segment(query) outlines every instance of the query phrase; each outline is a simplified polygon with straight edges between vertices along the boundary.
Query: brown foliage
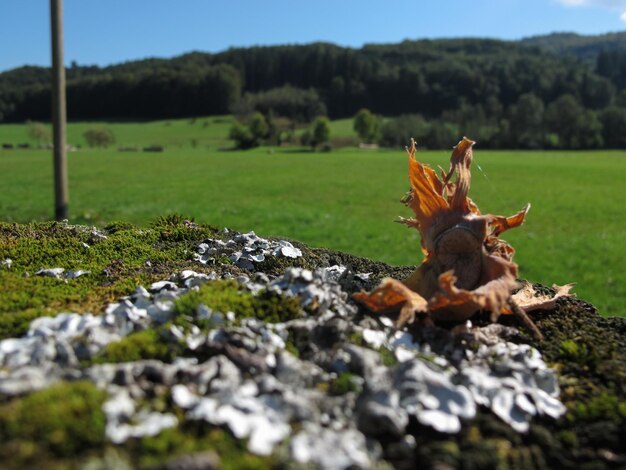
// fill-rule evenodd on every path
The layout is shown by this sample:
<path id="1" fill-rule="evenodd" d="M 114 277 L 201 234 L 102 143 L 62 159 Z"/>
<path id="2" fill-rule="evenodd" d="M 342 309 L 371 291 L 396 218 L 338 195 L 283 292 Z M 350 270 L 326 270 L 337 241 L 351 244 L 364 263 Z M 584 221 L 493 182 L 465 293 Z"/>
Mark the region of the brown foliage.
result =
<path id="1" fill-rule="evenodd" d="M 532 295 L 519 301 L 510 295 L 517 286 L 517 266 L 512 260 L 515 251 L 507 242 L 499 238 L 502 233 L 523 223 L 530 206 L 509 217 L 481 213 L 476 205 L 468 196 L 471 180 L 472 149 L 475 142 L 464 137 L 453 150 L 448 171 L 441 170 L 440 178 L 432 167 L 415 160 L 416 147 L 414 139 L 408 149 L 410 190 L 402 200 L 413 212 L 416 217 L 409 219 L 401 218 L 400 222 L 420 231 L 423 250 L 426 256 L 422 264 L 404 281 L 385 279 L 372 293 L 358 292 L 354 297 L 372 311 L 383 314 L 398 313 L 397 327 L 414 322 L 417 315 L 425 316 L 434 321 L 465 321 L 477 312 L 485 310 L 490 312 L 494 322 L 500 314 L 517 314 L 532 329 L 536 336 L 542 336 L 522 310 L 531 311 L 538 302 L 549 302 L 549 299 L 534 300 Z"/>

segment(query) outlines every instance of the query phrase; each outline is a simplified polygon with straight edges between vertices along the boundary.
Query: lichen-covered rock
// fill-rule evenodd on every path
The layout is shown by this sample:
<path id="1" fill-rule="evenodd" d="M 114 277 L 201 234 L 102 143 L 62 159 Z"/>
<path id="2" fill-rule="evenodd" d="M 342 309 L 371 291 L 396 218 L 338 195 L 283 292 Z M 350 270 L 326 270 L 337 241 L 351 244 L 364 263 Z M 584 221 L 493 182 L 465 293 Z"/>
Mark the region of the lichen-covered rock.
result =
<path id="1" fill-rule="evenodd" d="M 384 277 L 408 270 L 324 250 L 312 250 L 301 245 L 262 239 L 256 235 L 202 230 L 181 223 L 167 228 L 185 234 L 189 257 L 158 277 L 152 276 L 141 285 L 128 283 L 127 294 L 90 312 L 62 313 L 33 320 L 22 334 L 0 340 L 0 393 L 4 399 L 0 416 L 0 457 L 11 467 L 31 466 L 51 458 L 86 462 L 99 454 L 104 461 L 126 462 L 129 467 L 173 459 L 173 469 L 207 449 L 216 449 L 224 465 L 245 467 L 248 458 L 265 467 L 286 463 L 315 465 L 324 468 L 367 468 L 388 462 L 397 467 L 573 467 L 580 462 L 606 468 L 624 463 L 626 408 L 623 386 L 626 375 L 623 336 L 626 324 L 622 319 L 603 319 L 587 303 L 569 298 L 558 299 L 555 310 L 531 314 L 548 339 L 541 343 L 518 332 L 513 325 L 487 325 L 488 319 L 479 316 L 470 324 L 394 331 L 392 322 L 363 312 L 350 300 L 352 292 L 371 287 Z M 73 409 L 77 416 L 99 419 L 98 438 L 73 447 L 48 441 L 54 437 L 80 435 L 81 421 L 43 420 L 47 431 L 20 427 L 20 419 L 32 424 L 42 419 L 28 414 L 33 402 L 42 416 L 54 405 L 37 397 L 66 384 L 79 384 Z M 90 251 L 115 240 L 118 233 L 130 237 L 129 228 L 93 236 L 88 230 L 70 229 L 91 246 Z M 56 283 L 63 290 L 94 282 L 94 273 L 65 279 L 37 277 L 34 282 Z M 13 262 L 4 264 L 0 276 L 12 275 L 25 267 L 17 252 L 7 252 Z M 108 260 L 104 279 L 123 274 L 125 252 L 119 252 L 119 264 Z M 33 263 L 49 266 L 43 258 Z M 142 269 L 155 269 L 142 261 Z M 65 266 L 66 272 L 82 267 Z"/>

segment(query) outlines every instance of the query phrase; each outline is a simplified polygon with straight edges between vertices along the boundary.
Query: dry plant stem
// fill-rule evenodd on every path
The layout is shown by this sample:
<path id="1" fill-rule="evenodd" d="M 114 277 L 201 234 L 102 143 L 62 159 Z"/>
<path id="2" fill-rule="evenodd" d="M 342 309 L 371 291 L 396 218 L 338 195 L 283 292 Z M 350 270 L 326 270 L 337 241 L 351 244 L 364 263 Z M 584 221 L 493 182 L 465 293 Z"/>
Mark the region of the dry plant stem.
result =
<path id="1" fill-rule="evenodd" d="M 544 341 L 544 337 L 538 328 L 528 315 L 516 302 L 516 301 L 510 298 L 508 304 L 513 314 L 532 334 L 534 338 L 540 341 Z"/>

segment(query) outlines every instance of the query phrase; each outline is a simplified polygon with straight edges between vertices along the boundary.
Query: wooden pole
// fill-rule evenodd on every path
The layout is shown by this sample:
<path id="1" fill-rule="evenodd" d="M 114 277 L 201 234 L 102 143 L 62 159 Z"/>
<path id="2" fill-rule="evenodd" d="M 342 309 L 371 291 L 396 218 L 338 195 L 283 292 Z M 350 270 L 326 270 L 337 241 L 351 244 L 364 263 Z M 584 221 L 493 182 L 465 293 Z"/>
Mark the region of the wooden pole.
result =
<path id="1" fill-rule="evenodd" d="M 55 193 L 55 219 L 60 221 L 68 218 L 68 202 L 69 198 L 66 147 L 66 108 L 65 85 L 65 73 L 63 57 L 63 0 L 50 0 L 52 57 L 52 109 L 53 131 L 53 150 Z"/>

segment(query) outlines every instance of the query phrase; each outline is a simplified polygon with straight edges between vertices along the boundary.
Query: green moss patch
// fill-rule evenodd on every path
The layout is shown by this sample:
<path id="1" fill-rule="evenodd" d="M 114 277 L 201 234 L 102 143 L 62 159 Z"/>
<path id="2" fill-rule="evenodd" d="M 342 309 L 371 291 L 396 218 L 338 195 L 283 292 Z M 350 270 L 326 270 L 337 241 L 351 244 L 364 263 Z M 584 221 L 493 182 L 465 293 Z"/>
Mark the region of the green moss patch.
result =
<path id="1" fill-rule="evenodd" d="M 79 381 L 60 383 L 51 387 L 11 401 L 0 406 L 0 456 L 14 463 L 21 462 L 25 464 L 32 459 L 48 454 L 58 457 L 66 457 L 75 456 L 95 448 L 100 448 L 104 443 L 104 432 L 106 419 L 101 407 L 107 395 L 89 382 Z"/>
<path id="2" fill-rule="evenodd" d="M 210 236 L 218 236 L 215 228 L 205 226 L 201 227 L 181 218 L 171 217 L 159 222 L 149 229 L 140 229 L 125 223 L 112 223 L 102 232 L 106 238 L 93 233 L 89 227 L 73 226 L 54 222 L 23 225 L 0 223 L 0 260 L 12 259 L 12 267 L 0 266 L 0 338 L 20 336 L 26 331 L 29 322 L 36 317 L 55 314 L 60 311 L 87 312 L 99 313 L 110 302 L 130 293 L 139 285 L 147 285 L 182 269 L 191 268 L 200 271 L 206 268 L 193 261 L 192 253 L 200 242 Z M 33 275 L 41 268 L 61 267 L 67 271 L 80 269 L 90 273 L 75 279 L 58 279 Z"/>
<path id="3" fill-rule="evenodd" d="M 567 414 L 560 421 L 543 423 L 551 430 L 546 433 L 545 441 L 552 443 L 554 449 L 571 449 L 568 453 L 569 459 L 582 462 L 600 459 L 598 449 L 608 449 L 616 455 L 622 453 L 621 447 L 626 440 L 626 401 L 624 386 L 626 382 L 626 346 L 623 335 L 624 323 L 622 319 L 601 317 L 593 306 L 577 299 L 561 300 L 556 310 L 548 312 L 537 312 L 532 316 L 547 339 L 535 344 L 550 364 L 558 369 L 561 391 L 560 398 L 567 407 Z M 557 453 L 553 452 L 553 465 L 558 464 Z"/>
<path id="4" fill-rule="evenodd" d="M 195 324 L 202 324 L 203 320 L 198 318 L 197 312 L 199 305 L 204 305 L 215 311 L 225 313 L 231 311 L 235 313 L 236 319 L 249 318 L 257 318 L 266 322 L 274 323 L 287 321 L 299 317 L 301 311 L 298 299 L 294 297 L 288 297 L 265 290 L 255 295 L 251 293 L 234 280 L 208 282 L 198 290 L 190 292 L 176 300 L 175 305 L 177 316 L 174 323 L 185 325 L 190 319 Z"/>
<path id="5" fill-rule="evenodd" d="M 346 394 L 350 392 L 360 393 L 361 389 L 362 389 L 358 381 L 358 377 L 353 374 L 346 372 L 341 372 L 335 379 L 331 381 L 328 392 L 332 395 L 342 395 Z"/>
<path id="6" fill-rule="evenodd" d="M 81 462 L 106 463 L 111 446 L 105 439 L 106 419 L 101 407 L 106 399 L 106 392 L 99 390 L 91 382 L 78 381 L 60 383 L 49 388 L 0 405 L 0 459 L 2 468 L 73 468 Z M 261 457 L 248 453 L 245 440 L 237 440 L 224 430 L 201 422 L 187 422 L 177 427 L 164 430 L 156 436 L 128 440 L 116 453 L 118 461 L 136 468 L 149 468 L 160 465 L 177 456 L 210 450 L 215 451 L 222 463 L 221 469 L 261 469 L 272 468 L 276 463 L 272 457 Z"/>
<path id="7" fill-rule="evenodd" d="M 173 360 L 183 347 L 177 348 L 170 342 L 165 341 L 163 337 L 163 333 L 161 329 L 149 329 L 133 333 L 118 341 L 108 344 L 100 354 L 94 358 L 94 363 L 115 363 L 136 361 L 144 359 L 157 359 L 165 362 L 169 362 Z"/>
<path id="8" fill-rule="evenodd" d="M 221 468 L 232 470 L 247 469 L 251 470 L 272 468 L 274 464 L 272 458 L 256 456 L 247 452 L 245 441 L 236 439 L 223 429 L 200 423 L 190 422 L 176 428 L 165 429 L 158 435 L 128 442 L 125 446 L 131 455 L 138 456 L 135 460 L 137 465 L 143 468 L 148 468 L 160 465 L 177 456 L 210 450 L 214 451 L 219 456 L 221 463 Z"/>
<path id="9" fill-rule="evenodd" d="M 257 318 L 269 322 L 281 322 L 296 318 L 301 312 L 298 299 L 281 295 L 267 291 L 254 295 L 235 281 L 226 281 L 212 281 L 205 284 L 198 289 L 184 294 L 175 301 L 175 309 L 173 319 L 164 325 L 132 333 L 118 341 L 109 344 L 89 363 L 113 363 L 128 362 L 146 359 L 156 359 L 170 363 L 174 358 L 189 353 L 184 343 L 173 342 L 167 331 L 174 325 L 188 331 L 193 324 L 206 331 L 217 325 L 209 319 L 198 317 L 198 307 L 203 304 L 217 312 L 235 312 L 234 324 L 244 318 Z"/>

